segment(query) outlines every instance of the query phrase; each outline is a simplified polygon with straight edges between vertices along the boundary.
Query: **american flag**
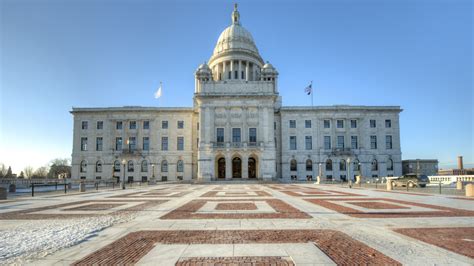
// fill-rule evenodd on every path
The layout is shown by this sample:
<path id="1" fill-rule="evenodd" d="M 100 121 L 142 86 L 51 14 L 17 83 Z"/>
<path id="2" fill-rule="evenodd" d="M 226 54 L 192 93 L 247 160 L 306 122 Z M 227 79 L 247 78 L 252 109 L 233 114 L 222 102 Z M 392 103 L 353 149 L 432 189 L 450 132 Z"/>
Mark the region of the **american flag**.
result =
<path id="1" fill-rule="evenodd" d="M 308 95 L 312 94 L 312 82 L 310 85 L 305 88 L 305 93 Z"/>

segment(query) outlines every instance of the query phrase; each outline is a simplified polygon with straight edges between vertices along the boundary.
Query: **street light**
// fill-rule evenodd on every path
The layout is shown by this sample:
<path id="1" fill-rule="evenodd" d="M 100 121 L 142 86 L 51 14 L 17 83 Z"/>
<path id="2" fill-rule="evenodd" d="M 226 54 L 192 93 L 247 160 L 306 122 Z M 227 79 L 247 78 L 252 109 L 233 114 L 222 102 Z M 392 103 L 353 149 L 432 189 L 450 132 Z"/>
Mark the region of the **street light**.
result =
<path id="1" fill-rule="evenodd" d="M 155 179 L 155 164 L 152 164 L 152 180 L 154 183 Z"/>
<path id="2" fill-rule="evenodd" d="M 350 177 L 350 156 L 347 160 L 347 175 L 349 187 L 350 189 L 352 186 L 352 179 Z"/>
<path id="3" fill-rule="evenodd" d="M 126 163 L 127 163 L 125 159 L 122 160 L 123 168 L 123 176 L 122 185 L 122 189 L 125 189 L 125 177 Z"/>
<path id="4" fill-rule="evenodd" d="M 319 163 L 319 171 L 320 181 L 322 178 L 322 163 Z"/>

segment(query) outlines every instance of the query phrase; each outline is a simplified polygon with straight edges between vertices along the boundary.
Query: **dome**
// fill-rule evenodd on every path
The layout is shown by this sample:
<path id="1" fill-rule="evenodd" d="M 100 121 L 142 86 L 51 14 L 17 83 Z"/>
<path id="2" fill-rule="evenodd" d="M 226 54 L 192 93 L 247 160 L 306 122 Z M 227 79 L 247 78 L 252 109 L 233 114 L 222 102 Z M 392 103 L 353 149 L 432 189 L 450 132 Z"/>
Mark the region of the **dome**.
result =
<path id="1" fill-rule="evenodd" d="M 264 64 L 263 69 L 269 69 L 274 70 L 275 69 L 272 64 L 271 64 L 267 61 L 265 65 Z"/>
<path id="2" fill-rule="evenodd" d="M 202 63 L 204 64 L 200 64 L 197 70 L 198 71 L 210 71 L 210 69 L 207 63 Z"/>

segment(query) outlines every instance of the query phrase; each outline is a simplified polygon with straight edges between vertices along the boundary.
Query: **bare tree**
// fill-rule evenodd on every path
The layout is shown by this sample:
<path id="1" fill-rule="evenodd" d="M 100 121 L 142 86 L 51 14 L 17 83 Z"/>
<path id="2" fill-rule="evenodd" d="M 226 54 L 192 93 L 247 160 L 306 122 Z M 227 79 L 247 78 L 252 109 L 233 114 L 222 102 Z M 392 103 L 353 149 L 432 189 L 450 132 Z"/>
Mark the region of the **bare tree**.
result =
<path id="1" fill-rule="evenodd" d="M 31 179 L 33 177 L 34 173 L 35 172 L 33 167 L 29 166 L 25 167 L 23 171 L 26 178 Z"/>
<path id="2" fill-rule="evenodd" d="M 52 160 L 50 163 L 50 170 L 49 168 L 48 178 L 69 178 L 71 175 L 71 168 L 69 159 L 66 159 L 59 158 Z"/>
<path id="3" fill-rule="evenodd" d="M 34 177 L 37 178 L 46 178 L 48 174 L 48 168 L 45 166 L 41 167 L 39 167 L 34 173 Z"/>

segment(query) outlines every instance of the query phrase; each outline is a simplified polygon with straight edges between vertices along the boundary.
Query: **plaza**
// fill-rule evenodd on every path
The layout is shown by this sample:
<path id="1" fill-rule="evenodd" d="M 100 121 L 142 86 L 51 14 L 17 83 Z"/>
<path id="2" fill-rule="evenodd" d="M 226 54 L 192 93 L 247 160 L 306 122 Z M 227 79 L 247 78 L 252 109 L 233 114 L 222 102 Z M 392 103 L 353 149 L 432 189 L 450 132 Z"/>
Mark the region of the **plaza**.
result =
<path id="1" fill-rule="evenodd" d="M 472 198 L 376 190 L 365 188 L 350 188 L 333 185 L 266 183 L 244 183 L 220 182 L 203 184 L 167 183 L 123 189 L 93 190 L 82 193 L 76 192 L 65 195 L 54 193 L 31 197 L 19 197 L 0 202 L 1 261 L 6 264 L 13 263 L 43 265 L 125 265 L 210 265 L 225 263 L 220 265 L 342 265 L 352 264 L 472 265 L 474 261 L 474 208 Z"/>

